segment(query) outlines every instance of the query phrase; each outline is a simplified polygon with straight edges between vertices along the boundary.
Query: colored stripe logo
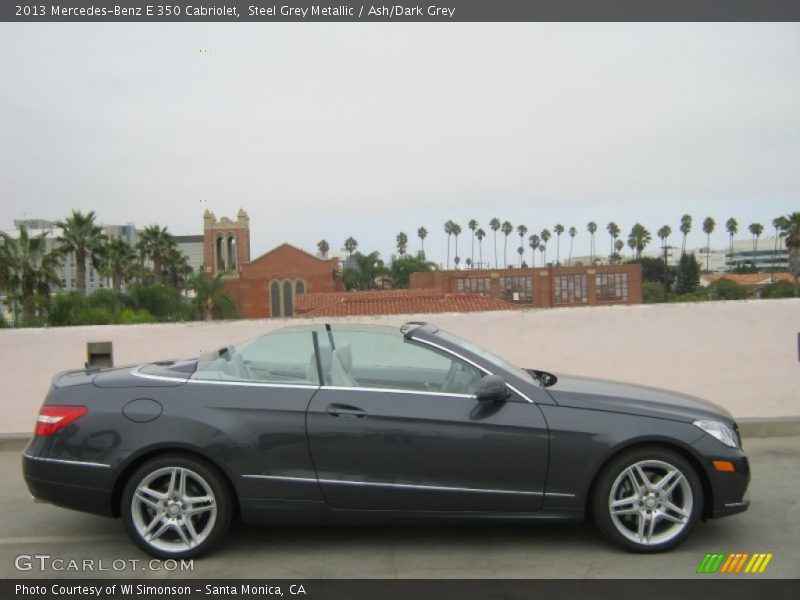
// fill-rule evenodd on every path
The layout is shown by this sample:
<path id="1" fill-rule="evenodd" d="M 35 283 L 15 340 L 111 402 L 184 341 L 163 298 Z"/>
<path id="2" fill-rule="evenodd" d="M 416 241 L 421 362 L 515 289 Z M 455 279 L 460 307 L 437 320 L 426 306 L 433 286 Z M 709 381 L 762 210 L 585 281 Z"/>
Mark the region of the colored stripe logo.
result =
<path id="1" fill-rule="evenodd" d="M 696 570 L 696 573 L 705 574 L 760 574 L 764 572 L 773 557 L 773 553 L 707 553 Z"/>

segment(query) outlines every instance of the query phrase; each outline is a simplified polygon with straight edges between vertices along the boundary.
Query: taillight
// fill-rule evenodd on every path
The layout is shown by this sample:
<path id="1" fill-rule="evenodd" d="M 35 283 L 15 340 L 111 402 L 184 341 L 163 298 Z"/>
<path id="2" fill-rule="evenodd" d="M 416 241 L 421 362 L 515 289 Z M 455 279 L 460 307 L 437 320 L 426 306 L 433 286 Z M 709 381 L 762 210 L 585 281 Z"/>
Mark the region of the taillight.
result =
<path id="1" fill-rule="evenodd" d="M 35 436 L 49 436 L 88 413 L 88 409 L 84 406 L 43 406 L 40 410 L 35 429 Z"/>

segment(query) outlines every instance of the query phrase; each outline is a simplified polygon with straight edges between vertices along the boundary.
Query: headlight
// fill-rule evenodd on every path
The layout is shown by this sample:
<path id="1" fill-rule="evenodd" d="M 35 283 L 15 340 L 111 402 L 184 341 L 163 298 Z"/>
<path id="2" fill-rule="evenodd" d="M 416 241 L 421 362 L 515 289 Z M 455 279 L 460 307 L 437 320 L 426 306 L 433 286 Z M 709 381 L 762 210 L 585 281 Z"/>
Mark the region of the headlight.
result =
<path id="1" fill-rule="evenodd" d="M 733 448 L 738 448 L 737 436 L 734 430 L 722 423 L 717 421 L 705 420 L 698 420 L 693 422 L 694 425 L 726 445 Z"/>

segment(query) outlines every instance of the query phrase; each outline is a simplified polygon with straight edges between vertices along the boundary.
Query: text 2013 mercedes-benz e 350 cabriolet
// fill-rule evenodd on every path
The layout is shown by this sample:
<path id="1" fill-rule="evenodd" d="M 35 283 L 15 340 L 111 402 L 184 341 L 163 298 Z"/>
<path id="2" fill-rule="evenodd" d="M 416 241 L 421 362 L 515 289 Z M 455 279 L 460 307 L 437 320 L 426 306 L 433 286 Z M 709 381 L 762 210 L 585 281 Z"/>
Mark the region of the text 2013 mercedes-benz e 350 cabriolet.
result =
<path id="1" fill-rule="evenodd" d="M 746 511 L 749 469 L 734 420 L 725 410 L 696 398 L 657 389 L 521 369 L 430 324 L 409 323 L 398 329 L 367 325 L 296 325 L 189 360 L 160 362 L 125 368 L 70 371 L 56 375 L 23 458 L 24 477 L 34 498 L 74 509 L 121 518 L 132 540 L 151 555 L 175 558 L 197 556 L 220 540 L 235 515 L 252 522 L 336 523 L 376 521 L 581 519 L 589 515 L 606 536 L 626 549 L 650 553 L 672 548 L 688 536 L 699 520 Z"/>

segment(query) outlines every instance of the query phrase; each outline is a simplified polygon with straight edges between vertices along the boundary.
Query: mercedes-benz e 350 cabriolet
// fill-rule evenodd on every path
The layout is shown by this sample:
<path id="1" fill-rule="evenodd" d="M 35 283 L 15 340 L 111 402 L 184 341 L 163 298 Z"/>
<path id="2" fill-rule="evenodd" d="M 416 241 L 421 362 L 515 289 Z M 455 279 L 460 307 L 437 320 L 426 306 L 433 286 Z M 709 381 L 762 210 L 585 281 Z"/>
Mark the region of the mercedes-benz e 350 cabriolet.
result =
<path id="1" fill-rule="evenodd" d="M 305 325 L 282 328 L 237 346 L 228 346 L 190 360 L 164 361 L 123 368 L 73 370 L 55 376 L 23 458 L 24 477 L 34 498 L 81 511 L 121 517 L 132 540 L 150 555 L 175 558 L 197 556 L 221 540 L 233 518 L 262 523 L 340 523 L 490 520 L 525 521 L 592 518 L 607 538 L 630 551 L 653 552 L 671 549 L 687 537 L 700 520 L 746 511 L 749 469 L 735 421 L 724 409 L 693 397 L 652 388 L 522 369 L 431 324 L 409 323 L 400 328 L 365 325 Z"/>

